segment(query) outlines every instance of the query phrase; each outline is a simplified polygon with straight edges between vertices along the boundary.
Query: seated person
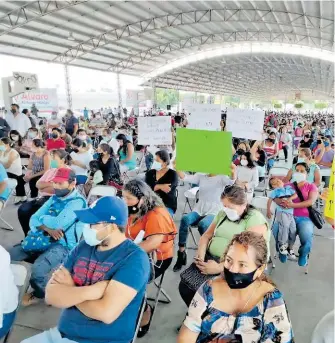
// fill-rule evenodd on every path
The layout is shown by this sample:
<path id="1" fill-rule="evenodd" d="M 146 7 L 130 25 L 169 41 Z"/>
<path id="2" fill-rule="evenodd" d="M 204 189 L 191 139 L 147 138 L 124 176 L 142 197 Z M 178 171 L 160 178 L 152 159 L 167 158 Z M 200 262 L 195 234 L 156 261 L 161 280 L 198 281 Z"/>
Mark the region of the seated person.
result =
<path id="1" fill-rule="evenodd" d="M 285 255 L 289 255 L 294 258 L 295 258 L 293 247 L 295 242 L 296 234 L 296 226 L 293 214 L 293 208 L 284 208 L 278 205 L 276 207 L 274 223 L 279 226 L 277 239 L 278 249 L 280 254 Z M 284 186 L 283 181 L 276 177 L 272 177 L 269 181 L 269 184 L 272 191 L 269 195 L 269 198 L 267 204 L 267 216 L 270 220 L 273 214 L 271 211 L 271 205 L 274 199 L 286 199 L 290 201 L 297 198 L 297 194 L 293 188 L 289 186 Z"/>
<path id="2" fill-rule="evenodd" d="M 31 154 L 32 156 L 33 151 L 32 146 L 33 148 L 33 140 L 36 138 L 40 138 L 39 132 L 37 128 L 30 127 L 27 134 L 27 138 L 23 140 L 22 145 L 20 149 L 20 153 L 22 157 L 27 156 L 28 158 Z"/>
<path id="3" fill-rule="evenodd" d="M 335 152 L 334 151 L 331 147 L 331 141 L 332 141 L 331 137 L 326 137 L 323 141 L 319 146 L 315 153 L 315 162 L 320 168 L 321 169 L 330 169 L 332 166 L 333 161 Z M 330 176 L 323 176 L 322 179 L 325 183 L 325 187 L 329 187 Z"/>
<path id="4" fill-rule="evenodd" d="M 225 175 L 205 174 L 197 173 L 193 175 L 188 175 L 180 171 L 176 171 L 180 179 L 184 181 L 199 186 L 199 200 L 191 212 L 183 216 L 180 223 L 179 232 L 179 249 L 177 253 L 177 260 L 173 269 L 176 273 L 178 271 L 187 264 L 186 244 L 190 225 L 197 225 L 200 235 L 204 234 L 210 226 L 213 220 L 222 207 L 220 200 L 220 196 L 227 185 L 233 184 L 236 179 L 236 167 L 232 162 L 231 171 L 231 178 Z M 176 164 L 174 160 L 174 168 Z"/>
<path id="5" fill-rule="evenodd" d="M 145 252 L 130 240 L 126 239 L 124 232 L 127 224 L 128 213 L 126 204 L 122 199 L 115 197 L 103 197 L 95 202 L 89 209 L 75 212 L 78 218 L 85 225 L 83 235 L 84 239 L 70 254 L 64 264 L 53 275 L 46 288 L 46 302 L 55 307 L 63 309 L 57 327 L 27 339 L 20 343 L 88 343 L 117 343 L 121 342 L 130 343 L 134 336 L 137 319 L 148 281 L 150 270 L 149 260 Z"/>
<path id="6" fill-rule="evenodd" d="M 19 132 L 16 130 L 11 130 L 9 133 L 9 137 L 11 141 L 11 147 L 18 151 L 19 152 L 21 157 L 28 158 L 30 157 L 28 156 L 30 155 L 21 153 L 21 149 L 23 145 L 23 139 Z"/>
<path id="7" fill-rule="evenodd" d="M 278 144 L 276 141 L 276 134 L 273 132 L 272 131 L 269 135 L 269 136 L 265 141 L 263 146 L 263 150 L 265 151 L 267 158 L 267 170 L 269 171 L 273 166 L 275 162 L 275 158 L 277 157 L 279 151 L 278 148 Z"/>
<path id="8" fill-rule="evenodd" d="M 37 181 L 36 186 L 38 190 L 38 198 L 28 201 L 22 204 L 18 209 L 18 218 L 25 236 L 26 236 L 30 229 L 29 224 L 31 216 L 38 210 L 39 210 L 46 201 L 54 194 L 53 179 L 57 173 L 57 169 L 66 168 L 70 169 L 69 164 L 71 159 L 68 153 L 62 149 L 57 150 L 52 150 L 50 153 L 51 160 L 50 165 L 50 169 L 45 172 L 41 178 Z"/>
<path id="9" fill-rule="evenodd" d="M 0 340 L 5 337 L 10 330 L 14 322 L 17 306 L 18 308 L 18 296 L 19 294 L 18 289 L 14 282 L 14 276 L 11 269 L 10 264 L 10 256 L 8 252 L 0 245 L 0 274 L 2 278 L 2 282 L 0 296 Z"/>
<path id="10" fill-rule="evenodd" d="M 62 132 L 61 129 L 57 128 L 53 128 L 52 131 L 51 138 L 47 139 L 46 143 L 47 149 L 48 151 L 56 149 L 65 149 L 66 147 L 66 145 L 64 141 L 61 137 Z"/>
<path id="11" fill-rule="evenodd" d="M 119 157 L 120 167 L 122 173 L 129 171 L 127 170 L 132 170 L 136 168 L 136 156 L 134 151 L 134 147 L 130 140 L 129 139 L 125 134 L 118 134 L 116 138 L 118 142 L 120 147 L 117 153 Z"/>
<path id="12" fill-rule="evenodd" d="M 57 112 L 53 111 L 51 114 L 51 118 L 47 120 L 47 130 L 54 130 L 52 129 L 56 128 L 60 129 L 63 125 L 62 119 L 57 116 Z"/>
<path id="13" fill-rule="evenodd" d="M 86 130 L 82 129 L 78 129 L 77 134 L 77 138 L 78 138 L 82 141 L 86 143 L 87 149 L 87 150 L 91 150 L 92 148 L 92 140 L 87 134 Z"/>
<path id="14" fill-rule="evenodd" d="M 206 232 L 200 238 L 195 261 L 185 272 L 191 269 L 191 273 L 187 273 L 189 276 L 186 280 L 181 273 L 181 281 L 179 285 L 179 292 L 184 302 L 189 306 L 195 293 L 202 283 L 221 273 L 223 269 L 223 264 L 220 259 L 233 236 L 244 231 L 252 231 L 264 236 L 269 249 L 271 233 L 266 219 L 263 214 L 247 203 L 247 195 L 244 188 L 234 184 L 230 186 L 226 186 L 221 195 L 221 200 L 223 207 L 216 216 Z"/>
<path id="15" fill-rule="evenodd" d="M 148 171 L 145 175 L 145 181 L 151 188 L 154 191 L 159 195 L 170 214 L 173 216 L 177 209 L 177 196 L 176 191 L 178 184 L 178 174 L 174 170 L 170 168 L 170 158 L 169 153 L 165 150 L 161 150 L 155 153 L 155 162 L 152 169 Z"/>
<path id="16" fill-rule="evenodd" d="M 9 196 L 11 191 L 10 187 L 8 183 L 8 176 L 4 167 L 0 162 L 0 210 L 2 209 L 5 203 Z"/>
<path id="17" fill-rule="evenodd" d="M 246 231 L 235 235 L 228 245 L 222 258 L 223 273 L 214 279 L 209 280 L 201 285 L 190 304 L 187 316 L 178 336 L 177 343 L 227 342 L 264 343 L 280 342 L 285 343 L 294 343 L 292 327 L 283 296 L 272 281 L 266 276 L 265 271 L 269 253 L 266 242 L 262 236 L 255 233 Z"/>
<path id="18" fill-rule="evenodd" d="M 35 260 L 32 269 L 30 284 L 33 289 L 33 293 L 28 293 L 24 295 L 22 303 L 25 307 L 36 303 L 45 297 L 45 288 L 49 280 L 49 276 L 50 272 L 62 264 L 72 248 L 77 245 L 81 236 L 83 228 L 83 224 L 77 222 L 77 218 L 74 211 L 81 209 L 86 207 L 86 199 L 77 191 L 74 172 L 67 168 L 57 169 L 56 174 L 52 180 L 54 189 L 54 195 L 30 218 L 30 231 L 27 236 L 20 245 L 15 246 L 9 251 L 11 255 L 12 260 L 16 261 L 25 260 Z"/>
<path id="19" fill-rule="evenodd" d="M 71 161 L 71 169 L 76 173 L 77 184 L 85 184 L 87 179 L 87 175 L 89 170 L 89 163 L 93 158 L 92 154 L 88 150 L 88 146 L 85 140 L 75 138 L 72 144 L 74 151 L 70 153 Z"/>
<path id="20" fill-rule="evenodd" d="M 89 174 L 88 179 L 84 186 L 84 190 L 87 197 L 89 193 L 93 186 L 94 187 L 95 186 L 103 183 L 103 174 L 101 170 L 99 168 L 99 162 L 96 160 L 92 160 L 89 164 L 90 170 Z"/>

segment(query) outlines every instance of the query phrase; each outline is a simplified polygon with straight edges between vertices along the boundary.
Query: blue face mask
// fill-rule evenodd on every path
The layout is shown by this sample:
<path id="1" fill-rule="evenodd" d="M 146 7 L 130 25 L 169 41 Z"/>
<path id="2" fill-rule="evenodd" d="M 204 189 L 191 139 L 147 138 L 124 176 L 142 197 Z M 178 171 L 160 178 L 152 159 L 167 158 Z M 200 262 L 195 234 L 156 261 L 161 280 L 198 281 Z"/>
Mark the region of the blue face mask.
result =
<path id="1" fill-rule="evenodd" d="M 53 168 L 58 168 L 58 162 L 56 160 L 52 159 L 50 162 L 50 166 L 51 170 Z"/>
<path id="2" fill-rule="evenodd" d="M 324 146 L 327 147 L 330 145 L 329 142 L 324 142 Z"/>
<path id="3" fill-rule="evenodd" d="M 91 228 L 90 227 L 89 225 L 85 225 L 83 229 L 83 236 L 86 243 L 91 246 L 96 246 L 102 243 L 102 241 L 108 237 L 110 235 L 108 235 L 102 240 L 98 240 L 97 237 L 97 231 Z"/>
<path id="4" fill-rule="evenodd" d="M 297 161 L 297 163 L 301 163 L 305 162 L 305 158 L 303 158 L 299 157 Z"/>
<path id="5" fill-rule="evenodd" d="M 151 169 L 160 170 L 162 169 L 162 164 L 156 161 L 154 161 L 152 165 Z"/>

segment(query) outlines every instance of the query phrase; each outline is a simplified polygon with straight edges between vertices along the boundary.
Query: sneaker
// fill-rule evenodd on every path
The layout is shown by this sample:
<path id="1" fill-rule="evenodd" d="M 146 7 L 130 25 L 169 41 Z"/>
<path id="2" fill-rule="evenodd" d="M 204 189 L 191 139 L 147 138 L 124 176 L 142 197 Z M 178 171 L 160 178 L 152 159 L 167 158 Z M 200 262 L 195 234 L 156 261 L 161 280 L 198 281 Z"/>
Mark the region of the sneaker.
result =
<path id="1" fill-rule="evenodd" d="M 285 159 L 285 163 L 289 162 L 287 161 L 289 160 Z"/>
<path id="2" fill-rule="evenodd" d="M 287 249 L 289 259 L 292 260 L 296 260 L 297 258 L 293 249 Z"/>
<path id="3" fill-rule="evenodd" d="M 288 253 L 287 248 L 288 247 L 287 244 L 282 244 L 284 245 L 279 246 L 279 250 L 280 254 L 285 255 L 289 254 Z"/>
<path id="4" fill-rule="evenodd" d="M 187 263 L 187 256 L 186 251 L 178 251 L 177 260 L 177 261 L 173 268 L 173 271 L 176 272 L 181 270 L 183 266 L 185 266 Z"/>
<path id="5" fill-rule="evenodd" d="M 25 196 L 20 196 L 22 197 L 16 196 L 18 197 L 15 197 L 14 201 L 14 205 L 17 205 L 27 201 L 27 197 Z"/>
<path id="6" fill-rule="evenodd" d="M 33 292 L 31 293 L 25 293 L 22 299 L 22 303 L 21 304 L 25 307 L 27 307 L 31 305 L 34 305 L 40 302 L 42 299 L 36 297 Z"/>
<path id="7" fill-rule="evenodd" d="M 308 255 L 302 256 L 300 255 L 298 259 L 298 265 L 302 267 L 303 267 L 307 266 L 308 262 Z"/>

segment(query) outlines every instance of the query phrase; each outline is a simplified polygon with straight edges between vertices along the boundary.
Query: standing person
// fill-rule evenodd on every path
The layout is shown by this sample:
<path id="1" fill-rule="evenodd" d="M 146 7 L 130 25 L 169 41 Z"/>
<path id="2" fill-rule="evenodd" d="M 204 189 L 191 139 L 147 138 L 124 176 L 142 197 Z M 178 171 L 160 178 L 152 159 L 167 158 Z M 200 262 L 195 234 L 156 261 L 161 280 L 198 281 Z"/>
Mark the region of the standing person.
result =
<path id="1" fill-rule="evenodd" d="M 83 112 L 84 115 L 84 119 L 87 120 L 89 119 L 89 112 L 87 108 L 85 106 Z"/>
<path id="2" fill-rule="evenodd" d="M 115 197 L 103 197 L 97 201 L 88 209 L 75 212 L 79 221 L 86 224 L 83 233 L 84 238 L 72 252 L 64 263 L 53 275 L 46 288 L 46 302 L 55 307 L 63 309 L 61 313 L 57 327 L 27 339 L 20 343 L 68 343 L 73 342 L 107 343 L 131 342 L 135 333 L 136 323 L 150 273 L 150 267 L 147 255 L 141 248 L 126 238 L 124 233 L 127 222 L 127 207 L 122 199 Z"/>
<path id="3" fill-rule="evenodd" d="M 5 118 L 11 129 L 12 130 L 17 130 L 22 137 L 24 137 L 31 126 L 31 123 L 28 117 L 24 114 L 19 112 L 19 106 L 16 104 L 12 104 L 11 107 L 10 113 L 7 113 Z"/>
<path id="4" fill-rule="evenodd" d="M 48 151 L 58 149 L 65 149 L 66 147 L 66 145 L 64 141 L 61 137 L 62 131 L 58 128 L 53 128 L 52 131 L 51 138 L 47 139 L 46 143 L 47 149 Z"/>
<path id="5" fill-rule="evenodd" d="M 0 117 L 0 138 L 5 137 L 7 137 L 9 133 L 10 129 L 10 127 L 6 120 L 3 116 L 3 113 Z"/>
<path id="6" fill-rule="evenodd" d="M 254 193 L 254 189 L 258 186 L 259 182 L 259 177 L 258 170 L 253 160 L 251 152 L 243 152 L 239 157 L 240 161 L 236 168 L 236 176 L 238 181 L 242 183 L 245 188 L 246 192 L 247 192 L 248 202 L 251 203 Z"/>
<path id="7" fill-rule="evenodd" d="M 236 167 L 232 163 L 232 175 L 230 179 L 227 175 L 203 174 L 197 173 L 194 175 L 186 175 L 184 172 L 176 171 L 180 179 L 191 184 L 197 185 L 199 188 L 199 200 L 191 212 L 183 216 L 180 223 L 179 232 L 179 241 L 178 243 L 179 247 L 177 255 L 177 260 L 172 270 L 176 272 L 187 264 L 186 244 L 190 225 L 197 225 L 200 235 L 203 235 L 211 224 L 213 220 L 222 207 L 220 199 L 221 194 L 225 187 L 234 183 L 236 179 Z"/>
<path id="8" fill-rule="evenodd" d="M 24 181 L 29 182 L 31 193 L 31 198 L 36 198 L 38 195 L 38 188 L 36 187 L 36 183 L 47 170 L 50 169 L 50 154 L 46 151 L 44 143 L 41 139 L 34 139 L 33 142 L 32 149 L 33 153 L 30 157 L 28 165 L 28 171 L 24 177 Z"/>
<path id="9" fill-rule="evenodd" d="M 0 274 L 2 279 L 2 283 L 0 297 L 0 341 L 4 338 L 10 330 L 14 322 L 15 317 L 18 304 L 18 300 L 19 294 L 17 286 L 15 285 L 14 276 L 10 264 L 10 256 L 8 252 L 0 245 Z"/>
<path id="10" fill-rule="evenodd" d="M 177 343 L 201 343 L 206 342 L 210 343 L 219 342 L 272 343 L 276 342 L 289 343 L 294 343 L 292 327 L 282 293 L 278 290 L 273 282 L 266 276 L 265 271 L 269 253 L 266 242 L 263 237 L 252 232 L 243 232 L 234 236 L 222 257 L 222 269 L 217 277 L 204 282 L 196 293 L 189 307 L 186 318 L 178 336 Z"/>
<path id="11" fill-rule="evenodd" d="M 10 139 L 7 137 L 5 137 L 0 139 L 0 162 L 6 170 L 8 177 L 17 180 L 16 192 L 16 196 L 14 202 L 15 206 L 27 200 L 25 189 L 25 182 L 23 178 L 21 158 L 18 152 L 10 146 Z"/>
<path id="12" fill-rule="evenodd" d="M 177 232 L 175 225 L 172 218 L 169 214 L 161 200 L 144 181 L 135 179 L 126 184 L 122 193 L 128 208 L 129 217 L 127 227 L 126 236 L 137 243 L 146 253 L 150 254 L 154 263 L 154 273 L 153 277 L 156 279 L 164 273 L 172 262 L 173 256 L 174 238 Z M 143 337 L 148 332 L 152 314 L 152 307 L 147 305 L 143 316 L 139 333 L 139 337 Z"/>
<path id="13" fill-rule="evenodd" d="M 134 147 L 133 145 L 126 136 L 125 134 L 119 134 L 115 137 L 118 142 L 120 147 L 119 148 L 118 153 L 120 160 L 120 165 L 121 173 L 123 173 L 129 170 L 132 170 L 136 168 L 136 156 L 134 151 Z"/>
<path id="14" fill-rule="evenodd" d="M 318 147 L 318 148 L 315 153 L 315 162 L 320 168 L 321 169 L 331 169 L 334 158 L 334 151 L 331 147 L 330 142 L 331 144 L 331 138 L 329 137 L 325 137 L 325 138 Z M 330 180 L 330 176 L 323 176 L 322 178 L 325 183 L 325 187 L 328 187 L 329 185 Z"/>
<path id="15" fill-rule="evenodd" d="M 279 135 L 278 133 L 279 140 L 279 144 L 280 144 L 282 149 L 283 149 L 285 160 L 285 162 L 287 162 L 288 156 L 288 150 L 292 143 L 292 136 L 287 132 L 287 128 L 288 127 L 284 126 L 279 129 Z M 277 160 L 279 160 L 279 156 L 277 156 Z"/>
<path id="16" fill-rule="evenodd" d="M 72 111 L 72 110 L 69 109 L 67 110 L 65 126 L 66 133 L 73 137 L 75 137 L 79 128 L 79 122 Z"/>
<path id="17" fill-rule="evenodd" d="M 262 146 L 262 142 L 260 141 L 255 141 L 250 151 L 257 167 L 258 171 L 259 178 L 259 182 L 262 182 L 265 178 L 266 173 L 267 157 L 265 152 Z"/>
<path id="18" fill-rule="evenodd" d="M 75 151 L 71 152 L 70 156 L 72 160 L 71 161 L 71 169 L 75 172 L 76 176 L 77 184 L 83 184 L 86 182 L 88 174 L 89 168 L 89 162 L 94 159 L 93 158 L 92 154 L 88 151 L 87 147 L 87 143 L 78 138 L 77 138 L 73 141 L 72 145 L 74 149 L 77 149 Z"/>
<path id="19" fill-rule="evenodd" d="M 165 150 L 161 150 L 155 153 L 155 162 L 152 169 L 146 172 L 145 177 L 145 181 L 151 188 L 162 200 L 168 211 L 171 215 L 173 217 L 177 209 L 177 196 L 176 191 L 178 184 L 178 174 L 174 170 L 170 168 L 170 158 L 169 153 Z"/>
<path id="20" fill-rule="evenodd" d="M 22 112 L 24 114 L 27 116 L 31 124 L 30 127 L 36 128 L 37 124 L 36 122 L 37 118 L 34 118 L 29 110 L 30 109 L 23 109 Z"/>
<path id="21" fill-rule="evenodd" d="M 52 181 L 56 174 L 58 169 L 69 168 L 70 170 L 69 163 L 70 158 L 68 153 L 64 150 L 52 150 L 50 153 L 50 169 L 45 172 L 41 178 L 37 181 L 36 186 L 38 188 L 39 194 L 38 198 L 28 201 L 22 204 L 18 209 L 18 218 L 23 231 L 25 236 L 26 236 L 30 228 L 29 223 L 31 217 L 36 211 L 40 209 L 45 202 L 54 194 L 54 189 Z"/>

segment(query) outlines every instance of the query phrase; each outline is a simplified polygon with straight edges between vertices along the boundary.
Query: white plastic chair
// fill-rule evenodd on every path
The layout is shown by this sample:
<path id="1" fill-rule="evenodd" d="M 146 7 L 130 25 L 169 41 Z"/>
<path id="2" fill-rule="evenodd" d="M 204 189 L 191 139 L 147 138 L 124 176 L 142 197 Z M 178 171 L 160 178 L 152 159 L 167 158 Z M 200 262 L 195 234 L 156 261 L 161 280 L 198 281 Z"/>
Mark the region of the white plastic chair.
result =
<path id="1" fill-rule="evenodd" d="M 274 202 L 272 202 L 271 207 L 272 216 L 271 219 L 267 218 L 267 207 L 268 197 L 262 196 L 257 196 L 252 199 L 251 205 L 252 205 L 262 213 L 265 217 L 267 219 L 270 230 L 272 230 L 272 227 L 275 216 L 275 212 L 276 206 Z M 277 256 L 276 251 L 275 253 L 271 259 L 272 263 L 272 268 L 275 268 L 275 264 L 274 260 L 275 260 Z M 269 255 L 270 255 L 271 258 L 271 252 Z"/>
<path id="2" fill-rule="evenodd" d="M 107 196 L 116 196 L 117 192 L 117 190 L 116 188 L 112 186 L 102 185 L 98 185 L 93 187 L 92 187 L 87 198 L 87 203 L 89 203 L 91 197 L 94 196 L 100 197 Z"/>
<path id="3" fill-rule="evenodd" d="M 31 266 L 29 263 L 25 262 L 19 262 L 13 261 L 10 266 L 14 276 L 14 281 L 19 290 L 19 305 L 21 304 L 23 296 L 27 291 L 29 287 L 29 283 L 31 274 Z M 7 343 L 9 339 L 13 326 L 4 338 L 0 340 L 0 343 Z M 15 318 L 14 320 L 13 324 L 14 322 L 15 324 Z M 16 313 L 17 315 L 17 310 Z"/>
<path id="4" fill-rule="evenodd" d="M 7 179 L 7 186 L 9 189 L 10 190 L 9 195 L 7 199 L 4 203 L 2 208 L 0 211 L 0 221 L 2 221 L 8 227 L 0 227 L 0 229 L 11 231 L 15 231 L 14 230 L 13 226 L 8 223 L 2 216 L 3 213 L 14 191 L 16 186 L 17 186 L 17 181 L 14 179 L 9 179 L 11 178 Z"/>
<path id="5" fill-rule="evenodd" d="M 331 176 L 331 168 L 323 169 L 320 168 L 320 176 L 323 177 Z"/>

